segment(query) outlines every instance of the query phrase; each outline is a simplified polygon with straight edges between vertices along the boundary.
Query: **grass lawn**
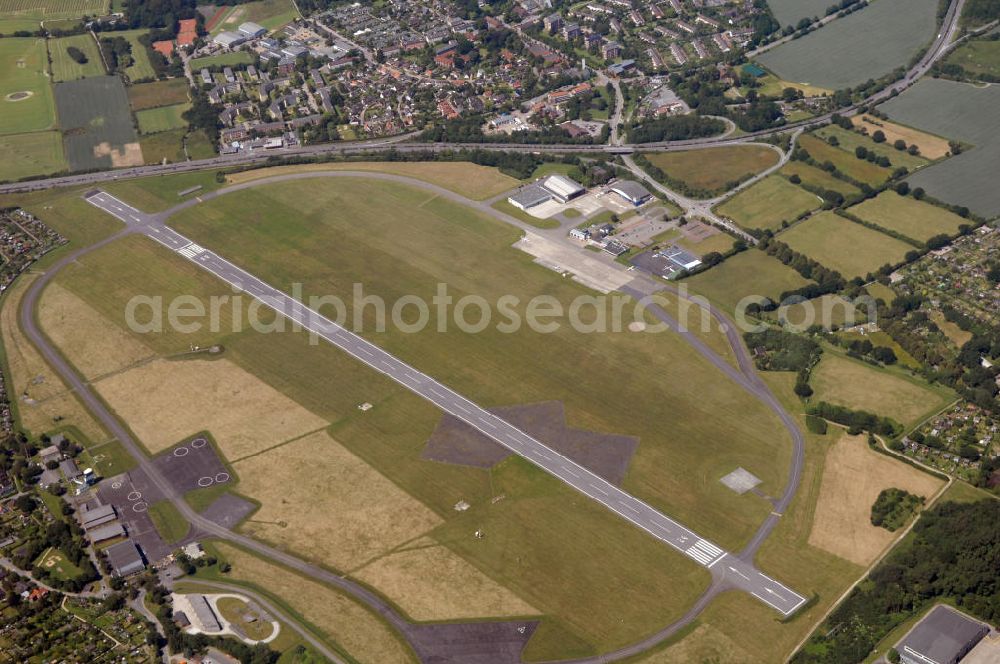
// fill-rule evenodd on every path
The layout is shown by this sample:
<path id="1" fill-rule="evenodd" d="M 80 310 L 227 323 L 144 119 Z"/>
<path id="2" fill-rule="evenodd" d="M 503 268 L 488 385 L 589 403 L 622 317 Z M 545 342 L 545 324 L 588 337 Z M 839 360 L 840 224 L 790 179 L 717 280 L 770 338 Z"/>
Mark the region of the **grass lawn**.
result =
<path id="1" fill-rule="evenodd" d="M 52 66 L 53 80 L 57 82 L 93 76 L 101 76 L 106 74 L 97 44 L 92 36 L 89 33 L 49 40 L 48 45 Z M 68 47 L 74 47 L 80 50 L 88 60 L 82 65 L 70 57 L 68 51 Z"/>
<path id="2" fill-rule="evenodd" d="M 491 207 L 508 215 L 540 229 L 551 229 L 556 228 L 561 224 L 556 218 L 539 218 L 531 215 L 525 211 L 517 208 L 504 198 L 493 203 Z M 611 215 L 608 215 L 609 220 Z"/>
<path id="3" fill-rule="evenodd" d="M 714 195 L 730 188 L 737 182 L 778 164 L 779 156 L 772 148 L 756 145 L 737 145 L 725 147 L 677 152 L 650 153 L 645 155 L 652 164 L 662 170 L 672 179 L 681 181 L 693 189 Z"/>
<path id="4" fill-rule="evenodd" d="M 810 186 L 839 192 L 845 196 L 851 195 L 861 191 L 852 184 L 837 178 L 827 172 L 801 161 L 792 160 L 780 169 L 779 174 L 787 176 L 798 175 L 802 184 Z"/>
<path id="5" fill-rule="evenodd" d="M 803 330 L 814 324 L 820 324 L 827 328 L 848 326 L 867 322 L 868 314 L 867 308 L 860 304 L 856 306 L 844 297 L 834 294 L 827 294 L 805 301 L 785 305 L 779 308 L 773 317 L 781 321 L 785 321 L 794 328 Z"/>
<path id="6" fill-rule="evenodd" d="M 145 135 L 187 127 L 187 122 L 182 118 L 182 114 L 190 108 L 190 104 L 186 102 L 179 104 L 148 109 L 136 112 L 136 117 L 140 132 Z"/>
<path id="7" fill-rule="evenodd" d="M 217 189 L 221 186 L 216 180 L 214 171 L 195 171 L 193 172 L 163 177 L 151 177 L 134 179 L 107 184 L 104 189 L 132 205 L 146 212 L 159 212 L 178 204 L 183 200 L 177 193 L 198 185 L 202 186 L 198 194 Z"/>
<path id="8" fill-rule="evenodd" d="M 6 156 L 0 163 L 0 180 L 17 180 L 27 176 L 44 175 L 68 169 L 63 148 L 62 137 L 58 131 L 39 131 L 31 133 L 0 135 L 0 152 Z"/>
<path id="9" fill-rule="evenodd" d="M 826 141 L 811 135 L 807 134 L 800 137 L 798 143 L 800 147 L 804 148 L 818 164 L 823 164 L 829 161 L 842 173 L 856 181 L 874 186 L 884 183 L 891 175 L 891 169 L 881 167 L 866 160 L 858 159 L 852 150 L 849 152 L 841 148 L 829 145 Z"/>
<path id="10" fill-rule="evenodd" d="M 834 136 L 839 143 L 838 147 L 853 154 L 857 147 L 863 147 L 879 156 L 884 156 L 888 158 L 893 168 L 903 166 L 912 171 L 929 163 L 928 159 L 918 155 L 911 155 L 905 150 L 897 150 L 890 141 L 878 143 L 873 140 L 870 135 L 866 135 L 834 125 L 830 125 L 814 131 L 815 135 L 826 140 Z M 871 128 L 869 134 L 874 133 L 877 129 Z"/>
<path id="11" fill-rule="evenodd" d="M 817 196 L 791 183 L 783 177 L 772 175 L 740 192 L 716 208 L 718 213 L 730 218 L 744 228 L 779 230 L 784 222 L 793 223 L 799 215 L 819 208 L 823 203 Z"/>
<path id="12" fill-rule="evenodd" d="M 1000 40 L 974 40 L 965 43 L 950 54 L 947 59 L 947 63 L 959 65 L 969 72 L 975 75 L 984 74 L 994 76 L 1000 76 Z"/>
<path id="13" fill-rule="evenodd" d="M 936 0 L 880 0 L 859 11 L 837 20 L 803 37 L 781 45 L 758 57 L 759 62 L 783 79 L 811 84 L 833 90 L 849 88 L 889 73 L 897 67 L 903 67 L 935 35 Z"/>
<path id="14" fill-rule="evenodd" d="M 97 474 L 102 477 L 110 477 L 129 470 L 137 464 L 134 459 L 118 441 L 112 441 L 107 443 L 90 448 L 87 451 L 93 461 L 93 466 Z"/>
<path id="15" fill-rule="evenodd" d="M 171 502 L 167 500 L 162 500 L 149 506 L 148 511 L 157 531 L 166 543 L 170 544 L 181 540 L 188 532 L 190 525 Z"/>
<path id="16" fill-rule="evenodd" d="M 685 280 L 692 290 L 705 296 L 724 307 L 729 312 L 733 312 L 742 298 L 750 296 L 761 296 L 775 300 L 784 292 L 802 287 L 811 283 L 794 270 L 762 251 L 752 249 L 742 252 L 728 259 L 721 264 Z"/>
<path id="17" fill-rule="evenodd" d="M 868 222 L 883 228 L 900 233 L 910 238 L 923 242 L 936 235 L 943 234 L 952 235 L 958 232 L 960 226 L 971 222 L 949 211 L 926 202 L 919 201 L 909 196 L 901 196 L 892 191 L 885 191 L 875 198 L 866 200 L 848 209 L 848 212 Z"/>
<path id="18" fill-rule="evenodd" d="M 914 358 L 904 349 L 887 333 L 881 330 L 862 335 L 859 333 L 841 333 L 841 336 L 851 340 L 862 340 L 866 339 L 876 346 L 883 346 L 892 349 L 898 360 L 898 364 L 916 371 L 920 369 L 921 363 Z"/>
<path id="19" fill-rule="evenodd" d="M 186 78 L 181 77 L 173 79 L 148 83 L 144 83 L 131 86 L 127 89 L 130 104 L 134 112 L 152 108 L 181 104 L 189 100 L 189 85 Z"/>
<path id="20" fill-rule="evenodd" d="M 755 80 L 757 80 L 761 85 L 757 90 L 758 94 L 763 96 L 782 97 L 783 93 L 785 89 L 791 87 L 801 91 L 807 97 L 827 95 L 833 93 L 830 89 L 803 83 L 799 83 L 783 80 L 772 74 L 768 74 Z"/>
<path id="21" fill-rule="evenodd" d="M 720 232 L 709 236 L 699 241 L 695 241 L 687 237 L 682 237 L 677 240 L 676 244 L 700 257 L 713 252 L 723 253 L 731 249 L 735 241 L 733 237 L 724 232 Z"/>
<path id="22" fill-rule="evenodd" d="M 191 159 L 205 159 L 215 156 L 216 152 L 215 147 L 207 135 L 204 130 L 197 130 L 187 135 L 187 152 Z"/>
<path id="23" fill-rule="evenodd" d="M 868 294 L 877 299 L 880 299 L 887 304 L 891 304 L 898 294 L 890 287 L 880 282 L 872 282 L 865 287 Z"/>
<path id="24" fill-rule="evenodd" d="M 83 572 L 79 567 L 71 563 L 66 557 L 64 553 L 57 549 L 49 548 L 35 561 L 34 566 L 37 569 L 44 569 L 54 578 L 66 581 L 75 579 L 81 576 Z"/>
<path id="25" fill-rule="evenodd" d="M 535 169 L 531 175 L 525 182 L 530 182 L 546 176 L 556 174 L 567 175 L 578 167 L 572 164 L 565 164 L 557 162 L 544 162 Z"/>
<path id="26" fill-rule="evenodd" d="M 183 141 L 187 130 L 182 128 L 141 136 L 140 143 L 144 159 L 147 164 L 161 164 L 164 160 L 174 163 L 186 160 L 183 148 Z"/>
<path id="27" fill-rule="evenodd" d="M 232 597 L 224 597 L 217 600 L 216 605 L 221 615 L 226 621 L 239 626 L 241 631 L 245 633 L 247 637 L 253 640 L 262 640 L 268 638 L 275 630 L 270 620 L 260 620 L 260 612 L 252 611 L 245 601 Z M 252 622 L 247 622 L 245 617 L 249 615 L 255 618 Z"/>
<path id="28" fill-rule="evenodd" d="M 518 187 L 521 182 L 502 173 L 496 168 L 464 162 L 363 162 L 359 161 L 261 168 L 227 175 L 227 182 L 238 183 L 279 174 L 339 170 L 351 170 L 367 172 L 381 172 L 409 177 L 436 185 L 475 200 L 487 199 Z"/>
<path id="29" fill-rule="evenodd" d="M 0 41 L 0 116 L 3 120 L 0 124 L 0 134 L 13 134 L 46 130 L 55 125 L 55 111 L 53 95 L 47 74 L 48 58 L 45 40 L 33 38 L 5 38 Z"/>
<path id="30" fill-rule="evenodd" d="M 778 236 L 781 241 L 789 245 L 792 249 L 812 258 L 828 268 L 838 271 L 846 280 L 858 276 L 863 277 L 886 264 L 899 263 L 913 247 L 906 243 L 842 217 L 831 211 L 826 211 L 792 227 Z"/>
<path id="31" fill-rule="evenodd" d="M 102 37 L 112 38 L 117 37 L 123 37 L 129 41 L 131 48 L 133 64 L 125 69 L 124 73 L 130 81 L 137 81 L 155 78 L 155 72 L 149 59 L 148 53 L 145 46 L 139 42 L 139 37 L 149 32 L 145 28 L 125 31 L 106 33 L 102 33 Z"/>
<path id="32" fill-rule="evenodd" d="M 816 393 L 812 399 L 816 402 L 822 401 L 855 409 L 864 410 L 892 418 L 905 425 L 913 425 L 942 408 L 954 399 L 954 393 L 942 386 L 932 386 L 921 380 L 907 375 L 903 371 L 876 367 L 847 357 L 827 346 L 820 362 L 813 371 L 810 383 Z"/>
<path id="33" fill-rule="evenodd" d="M 226 66 L 252 64 L 253 60 L 251 54 L 243 51 L 236 51 L 219 55 L 197 58 L 191 60 L 190 64 L 193 71 L 197 71 L 204 67 L 219 66 Z"/>

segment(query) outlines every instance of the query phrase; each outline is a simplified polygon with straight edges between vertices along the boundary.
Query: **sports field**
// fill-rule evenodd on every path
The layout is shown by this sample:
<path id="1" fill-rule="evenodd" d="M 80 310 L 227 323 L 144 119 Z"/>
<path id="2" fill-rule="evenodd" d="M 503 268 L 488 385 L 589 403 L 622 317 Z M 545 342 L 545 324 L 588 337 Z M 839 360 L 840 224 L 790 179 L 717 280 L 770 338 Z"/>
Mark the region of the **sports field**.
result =
<path id="1" fill-rule="evenodd" d="M 53 80 L 56 82 L 74 80 L 91 76 L 102 76 L 106 73 L 97 44 L 90 33 L 48 40 L 49 53 L 52 63 Z M 86 62 L 82 64 L 70 57 L 68 50 L 72 46 L 83 53 L 86 58 Z"/>
<path id="2" fill-rule="evenodd" d="M 291 21 L 298 16 L 292 0 L 256 0 L 258 1 L 236 5 L 227 9 L 221 18 L 209 29 L 212 35 L 225 30 L 236 30 L 241 23 L 248 22 L 254 22 L 270 30 L 274 30 Z"/>
<path id="3" fill-rule="evenodd" d="M 878 130 L 882 131 L 886 137 L 886 144 L 892 144 L 897 140 L 903 140 L 909 145 L 914 144 L 918 146 L 920 155 L 931 160 L 936 160 L 949 154 L 950 148 L 948 140 L 935 135 L 893 122 L 874 117 L 869 114 L 852 116 L 851 121 L 855 128 L 864 130 L 871 134 Z"/>
<path id="4" fill-rule="evenodd" d="M 942 408 L 954 398 L 954 393 L 946 387 L 932 386 L 921 380 L 907 375 L 900 371 L 878 368 L 857 360 L 851 359 L 828 350 L 812 373 L 810 383 L 815 392 L 814 401 L 824 401 L 889 417 L 904 425 L 912 425 Z"/>
<path id="5" fill-rule="evenodd" d="M 119 76 L 103 76 L 60 83 L 55 86 L 55 96 L 68 160 L 73 170 L 143 165 L 141 150 L 134 127 L 124 86 Z"/>
<path id="6" fill-rule="evenodd" d="M 62 551 L 52 548 L 45 550 L 34 563 L 34 568 L 44 570 L 54 578 L 62 580 L 70 580 L 75 579 L 81 576 L 83 572 L 79 567 L 70 562 Z"/>
<path id="7" fill-rule="evenodd" d="M 705 192 L 711 195 L 728 189 L 735 183 L 778 164 L 779 156 L 774 149 L 757 145 L 738 145 L 717 148 L 677 152 L 665 152 L 645 154 L 646 158 L 655 166 L 661 169 L 672 179 L 683 182 L 693 189 Z"/>
<path id="8" fill-rule="evenodd" d="M 815 135 L 825 140 L 835 136 L 841 149 L 854 153 L 857 147 L 863 147 L 869 152 L 873 152 L 879 156 L 884 156 L 889 159 L 893 168 L 902 166 L 911 171 L 927 164 L 928 160 L 919 155 L 911 155 L 905 150 L 898 150 L 888 141 L 881 143 L 876 143 L 871 137 L 833 125 L 829 125 L 815 131 Z"/>
<path id="9" fill-rule="evenodd" d="M 859 189 L 850 183 L 835 177 L 827 172 L 801 161 L 792 160 L 780 169 L 779 174 L 787 176 L 798 175 L 801 180 L 802 184 L 823 189 L 836 191 L 846 196 L 857 193 Z"/>
<path id="10" fill-rule="evenodd" d="M 775 300 L 784 292 L 802 287 L 810 283 L 793 269 L 761 251 L 751 249 L 740 253 L 728 259 L 723 263 L 685 281 L 693 291 L 702 294 L 732 313 L 742 298 L 750 296 L 760 296 Z"/>
<path id="11" fill-rule="evenodd" d="M 831 163 L 842 173 L 856 181 L 874 186 L 884 183 L 892 175 L 892 169 L 881 167 L 875 164 L 856 157 L 853 150 L 849 151 L 828 144 L 825 140 L 807 134 L 800 137 L 798 143 L 818 164 Z"/>
<path id="12" fill-rule="evenodd" d="M 761 55 L 758 59 L 761 64 L 786 80 L 808 83 L 835 90 L 853 87 L 891 72 L 894 68 L 907 65 L 910 59 L 935 36 L 937 0 L 877 0 L 864 9 L 832 22 L 802 38 L 788 42 Z"/>
<path id="13" fill-rule="evenodd" d="M 892 191 L 885 191 L 875 198 L 866 200 L 846 211 L 864 220 L 922 242 L 936 235 L 942 234 L 953 235 L 958 232 L 960 226 L 970 221 L 934 205 L 919 201 L 909 196 L 901 196 Z"/>
<path id="14" fill-rule="evenodd" d="M 0 116 L 3 120 L 0 124 L 0 134 L 13 134 L 40 131 L 52 128 L 55 123 L 55 111 L 52 93 L 47 74 L 47 52 L 44 40 L 32 38 L 0 38 Z"/>
<path id="15" fill-rule="evenodd" d="M 141 111 L 147 109 L 185 103 L 189 98 L 189 85 L 185 77 L 167 80 L 133 85 L 128 87 L 127 92 L 132 111 Z"/>
<path id="16" fill-rule="evenodd" d="M 151 134 L 186 127 L 188 123 L 182 118 L 182 114 L 190 108 L 190 103 L 185 103 L 148 109 L 136 112 L 136 118 L 141 134 Z"/>
<path id="17" fill-rule="evenodd" d="M 0 154 L 4 154 L 4 159 L 0 161 L 0 180 L 16 180 L 28 176 L 48 174 L 66 170 L 68 166 L 63 151 L 62 137 L 58 131 L 38 131 L 29 133 L 0 135 Z"/>
<path id="18" fill-rule="evenodd" d="M 863 277 L 886 264 L 895 264 L 901 261 L 907 252 L 913 249 L 911 245 L 844 218 L 831 211 L 820 213 L 780 234 L 778 238 L 793 249 L 817 261 L 824 266 L 837 271 L 847 280 L 857 276 Z"/>
<path id="19" fill-rule="evenodd" d="M 975 76 L 982 74 L 993 76 L 1000 76 L 1000 40 L 973 40 L 967 42 L 952 52 L 947 59 L 947 63 L 958 65 Z"/>
<path id="20" fill-rule="evenodd" d="M 744 228 L 776 230 L 782 228 L 782 222 L 792 223 L 803 213 L 817 209 L 822 206 L 822 200 L 815 195 L 791 183 L 787 179 L 777 175 L 772 175 L 742 191 L 715 209 L 718 213 L 730 218 Z"/>
<path id="21" fill-rule="evenodd" d="M 879 107 L 894 120 L 932 133 L 961 141 L 974 146 L 957 156 L 923 170 L 907 179 L 912 187 L 923 187 L 929 195 L 949 203 L 966 206 L 983 216 L 990 217 L 1000 214 L 1000 188 L 995 186 L 996 165 L 1000 162 L 1000 115 L 995 111 L 1000 105 L 1000 86 L 993 85 L 982 87 L 940 79 L 923 79 L 902 94 Z"/>

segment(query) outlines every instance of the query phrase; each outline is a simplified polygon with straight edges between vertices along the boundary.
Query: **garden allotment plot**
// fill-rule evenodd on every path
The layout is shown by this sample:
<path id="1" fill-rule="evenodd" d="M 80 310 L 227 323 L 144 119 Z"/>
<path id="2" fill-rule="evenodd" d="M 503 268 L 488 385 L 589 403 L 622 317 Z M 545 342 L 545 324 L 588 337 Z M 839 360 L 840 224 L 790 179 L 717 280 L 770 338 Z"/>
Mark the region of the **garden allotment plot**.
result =
<path id="1" fill-rule="evenodd" d="M 931 196 L 949 203 L 966 206 L 981 215 L 991 217 L 1000 214 L 1000 190 L 996 186 L 997 169 L 1000 162 L 1000 112 L 1000 86 L 982 87 L 939 79 L 925 78 L 901 95 L 880 106 L 893 120 L 976 146 L 959 155 L 924 169 L 909 178 L 911 187 L 923 187 Z"/>
<path id="2" fill-rule="evenodd" d="M 832 89 L 849 88 L 891 72 L 894 68 L 907 65 L 910 59 L 934 36 L 937 0 L 875 0 L 869 7 L 837 20 L 802 38 L 789 42 L 766 53 L 757 60 L 784 80 Z"/>
<path id="3" fill-rule="evenodd" d="M 72 170 L 121 167 L 143 164 L 142 154 L 129 110 L 129 105 L 124 86 L 120 78 L 116 76 L 103 76 L 61 83 L 55 86 L 56 102 L 64 135 L 65 150 Z"/>

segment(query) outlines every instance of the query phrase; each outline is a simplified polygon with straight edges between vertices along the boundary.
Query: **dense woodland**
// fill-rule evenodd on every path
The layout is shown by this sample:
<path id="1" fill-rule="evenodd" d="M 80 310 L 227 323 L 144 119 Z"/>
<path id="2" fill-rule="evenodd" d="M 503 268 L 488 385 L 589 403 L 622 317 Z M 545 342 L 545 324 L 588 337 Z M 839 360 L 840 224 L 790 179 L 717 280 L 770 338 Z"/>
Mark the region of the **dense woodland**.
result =
<path id="1" fill-rule="evenodd" d="M 945 502 L 924 513 L 915 525 L 910 539 L 888 555 L 830 616 L 826 623 L 792 659 L 794 664 L 853 664 L 864 659 L 893 628 L 938 601 L 949 600 L 962 610 L 995 624 L 1000 618 L 1000 540 L 1000 500 L 984 500 L 976 503 L 964 504 Z"/>

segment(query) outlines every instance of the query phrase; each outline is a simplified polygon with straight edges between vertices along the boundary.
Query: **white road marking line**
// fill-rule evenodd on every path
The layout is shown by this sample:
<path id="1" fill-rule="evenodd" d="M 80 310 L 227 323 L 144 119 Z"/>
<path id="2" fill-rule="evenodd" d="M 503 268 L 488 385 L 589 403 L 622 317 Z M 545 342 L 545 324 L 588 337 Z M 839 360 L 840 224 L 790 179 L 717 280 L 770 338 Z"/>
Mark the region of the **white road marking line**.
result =
<path id="1" fill-rule="evenodd" d="M 565 466 L 560 467 L 568 474 L 578 479 L 580 479 L 580 475 L 575 472 L 572 468 Z"/>
<path id="2" fill-rule="evenodd" d="M 592 484 L 591 483 L 590 488 L 606 497 L 610 495 L 603 489 L 599 486 Z"/>

